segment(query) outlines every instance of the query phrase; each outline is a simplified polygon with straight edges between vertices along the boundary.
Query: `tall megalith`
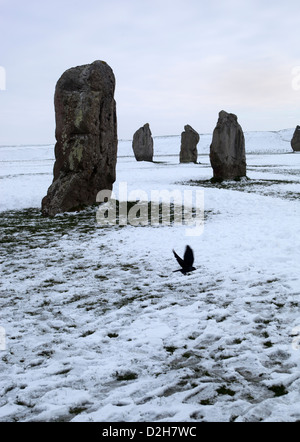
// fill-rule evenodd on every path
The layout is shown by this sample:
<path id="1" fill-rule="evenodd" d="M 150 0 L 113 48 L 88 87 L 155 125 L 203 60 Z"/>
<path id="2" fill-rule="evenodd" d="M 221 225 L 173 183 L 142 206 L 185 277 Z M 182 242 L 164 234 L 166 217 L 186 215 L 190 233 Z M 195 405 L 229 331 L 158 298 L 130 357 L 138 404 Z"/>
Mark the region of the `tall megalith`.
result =
<path id="1" fill-rule="evenodd" d="M 297 126 L 294 132 L 291 142 L 292 149 L 296 152 L 300 151 L 300 126 Z"/>
<path id="2" fill-rule="evenodd" d="M 237 120 L 237 116 L 231 113 L 221 111 L 219 114 L 219 118 L 213 133 L 213 137 L 210 149 L 210 160 L 213 171 L 213 178 L 217 180 L 235 179 L 246 176 L 246 163 L 245 140 L 243 131 Z"/>
<path id="3" fill-rule="evenodd" d="M 103 61 L 96 61 L 92 63 L 72 68 L 64 72 L 56 84 L 54 103 L 55 107 L 56 129 L 55 161 L 53 175 L 53 181 L 42 201 L 42 214 L 49 216 L 53 216 L 58 213 L 82 208 L 96 202 L 96 196 L 99 191 L 106 189 L 111 190 L 116 177 L 117 143 L 117 131 L 116 104 L 114 99 L 115 83 L 114 73 L 108 64 Z"/>
<path id="4" fill-rule="evenodd" d="M 152 162 L 153 160 L 154 149 L 153 148 L 153 140 L 149 124 L 147 123 L 135 132 L 133 138 L 132 146 L 136 160 L 139 161 L 147 161 Z"/>
<path id="5" fill-rule="evenodd" d="M 181 137 L 180 161 L 180 163 L 188 163 L 190 162 L 197 163 L 198 156 L 197 145 L 200 139 L 199 135 L 190 125 L 186 125 L 184 128 L 184 132 L 182 132 Z"/>

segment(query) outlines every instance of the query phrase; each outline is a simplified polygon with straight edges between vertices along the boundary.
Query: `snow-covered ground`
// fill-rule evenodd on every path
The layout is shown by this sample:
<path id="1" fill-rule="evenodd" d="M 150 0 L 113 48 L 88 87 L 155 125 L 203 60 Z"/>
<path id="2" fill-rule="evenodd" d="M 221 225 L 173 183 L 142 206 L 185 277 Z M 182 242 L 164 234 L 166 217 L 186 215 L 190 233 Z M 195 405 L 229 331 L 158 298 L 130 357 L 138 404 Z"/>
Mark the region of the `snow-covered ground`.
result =
<path id="1" fill-rule="evenodd" d="M 50 219 L 40 217 L 40 202 L 52 180 L 53 146 L 0 147 L 0 210 L 1 238 L 0 325 L 5 331 L 5 350 L 0 350 L 0 421 L 300 421 L 300 415 L 300 283 L 300 205 L 300 155 L 292 152 L 290 145 L 292 129 L 278 132 L 252 132 L 246 134 L 247 172 L 250 181 L 212 185 L 209 181 L 212 175 L 208 154 L 211 135 L 202 135 L 199 147 L 199 164 L 179 164 L 180 136 L 155 138 L 155 163 L 138 163 L 133 158 L 130 141 L 120 141 L 115 190 L 117 194 L 120 183 L 127 183 L 128 191 L 139 189 L 150 195 L 152 190 L 204 190 L 205 220 L 202 236 L 186 237 L 186 226 L 101 226 L 96 223 L 96 209 L 92 208 L 78 214 L 63 214 Z M 173 247 L 181 256 L 187 243 L 194 249 L 196 271 L 186 276 L 173 272 L 178 266 L 172 254 Z"/>

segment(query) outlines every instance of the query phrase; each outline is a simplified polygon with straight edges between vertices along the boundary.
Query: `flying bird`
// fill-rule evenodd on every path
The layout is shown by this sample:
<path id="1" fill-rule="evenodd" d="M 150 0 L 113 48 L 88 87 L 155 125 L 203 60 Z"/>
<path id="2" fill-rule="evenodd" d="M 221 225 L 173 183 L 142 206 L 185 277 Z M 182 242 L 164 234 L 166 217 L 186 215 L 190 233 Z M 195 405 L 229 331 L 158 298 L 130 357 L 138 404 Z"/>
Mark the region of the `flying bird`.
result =
<path id="1" fill-rule="evenodd" d="M 190 246 L 187 245 L 186 248 L 183 259 L 179 257 L 175 251 L 173 249 L 173 253 L 177 261 L 182 268 L 174 271 L 175 272 L 179 271 L 184 274 L 188 273 L 197 269 L 193 267 L 194 257 L 193 251 Z"/>

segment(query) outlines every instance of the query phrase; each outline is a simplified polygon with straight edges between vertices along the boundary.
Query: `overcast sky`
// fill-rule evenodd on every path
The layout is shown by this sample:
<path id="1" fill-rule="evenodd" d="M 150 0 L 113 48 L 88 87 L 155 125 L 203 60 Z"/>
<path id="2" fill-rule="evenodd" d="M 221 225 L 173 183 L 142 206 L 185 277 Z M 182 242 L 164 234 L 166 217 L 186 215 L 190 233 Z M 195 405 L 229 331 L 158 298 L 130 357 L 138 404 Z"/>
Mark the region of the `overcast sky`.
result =
<path id="1" fill-rule="evenodd" d="M 212 132 L 216 124 L 219 111 L 223 109 L 236 114 L 244 130 L 276 130 L 295 127 L 300 121 L 300 88 L 296 88 L 295 70 L 300 64 L 299 0 L 77 0 L 0 0 L 0 68 L 0 75 L 6 74 L 5 90 L 0 90 L 0 144 L 53 143 L 55 127 L 53 97 L 57 80 L 66 69 L 99 59 L 107 62 L 115 72 L 119 139 L 131 139 L 135 130 L 148 121 L 153 135 L 180 134 L 187 123 L 201 133 Z"/>

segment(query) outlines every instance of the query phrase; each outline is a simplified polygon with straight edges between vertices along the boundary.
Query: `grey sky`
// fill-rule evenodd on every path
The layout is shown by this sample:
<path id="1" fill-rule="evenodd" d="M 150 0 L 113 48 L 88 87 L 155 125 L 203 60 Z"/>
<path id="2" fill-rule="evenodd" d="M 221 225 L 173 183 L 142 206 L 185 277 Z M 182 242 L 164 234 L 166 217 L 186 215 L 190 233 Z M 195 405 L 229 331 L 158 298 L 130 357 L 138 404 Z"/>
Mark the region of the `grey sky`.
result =
<path id="1" fill-rule="evenodd" d="M 236 113 L 244 130 L 276 130 L 300 125 L 300 91 L 292 87 L 293 81 L 292 69 L 300 65 L 299 36 L 299 2 L 295 0 L 208 0 L 53 0 L 49 1 L 37 0 L 0 0 L 0 18 L 1 38 L 0 64 L 6 71 L 6 90 L 0 90 L 0 144 L 54 143 L 54 115 L 53 98 L 56 81 L 67 68 L 103 59 L 112 67 L 117 80 L 116 93 L 119 138 L 131 138 L 135 130 L 148 121 L 154 135 L 180 134 L 185 124 L 190 124 L 201 133 L 213 131 L 220 109 Z"/>

